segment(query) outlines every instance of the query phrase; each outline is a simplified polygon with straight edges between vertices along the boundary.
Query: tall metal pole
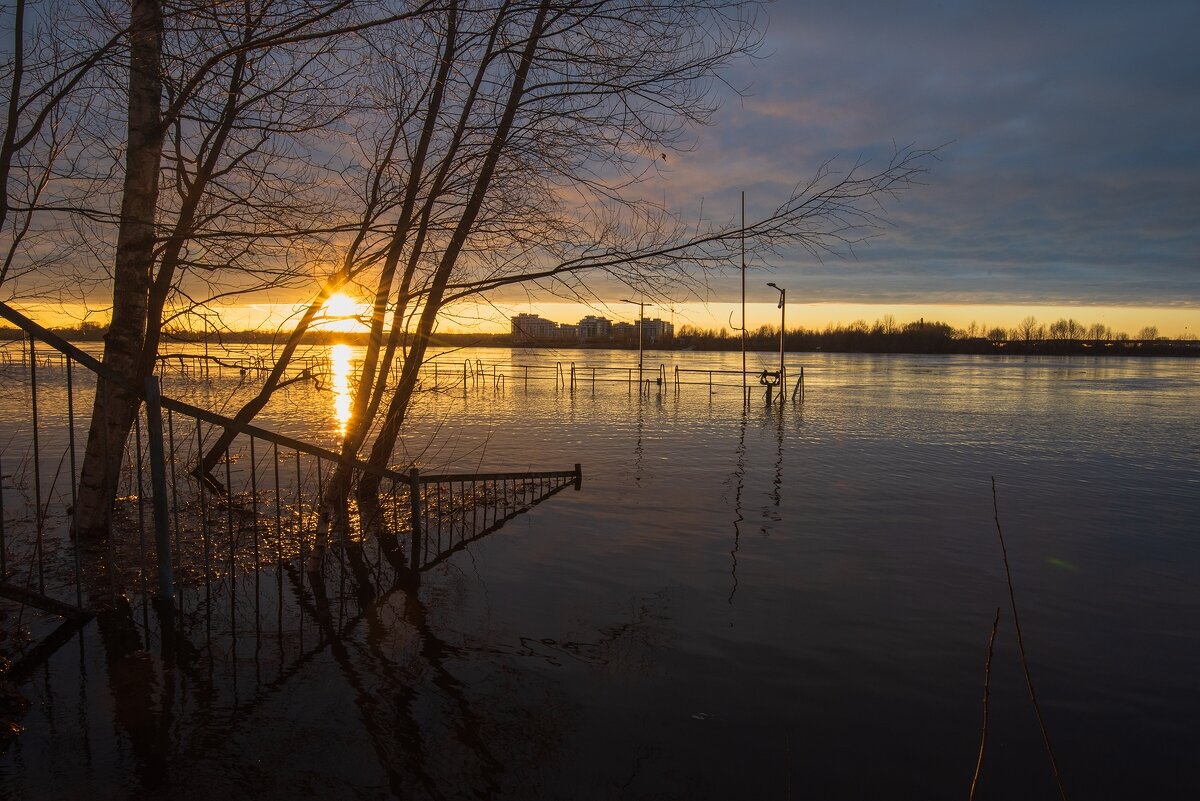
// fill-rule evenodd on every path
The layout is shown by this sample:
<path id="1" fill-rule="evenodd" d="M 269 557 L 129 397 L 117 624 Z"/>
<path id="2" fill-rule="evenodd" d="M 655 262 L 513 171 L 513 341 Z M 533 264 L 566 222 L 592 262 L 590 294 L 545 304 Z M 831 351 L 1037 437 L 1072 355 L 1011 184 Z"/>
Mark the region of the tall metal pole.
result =
<path id="1" fill-rule="evenodd" d="M 780 402 L 782 406 L 784 393 L 782 389 L 786 386 L 785 375 L 785 350 L 786 316 L 786 290 L 780 287 L 773 282 L 768 282 L 767 285 L 777 290 L 780 294 L 778 306 L 781 312 L 780 342 L 779 347 L 780 359 L 779 366 Z"/>
<path id="2" fill-rule="evenodd" d="M 639 388 L 642 383 L 643 361 L 643 342 L 644 320 L 644 302 L 639 302 L 639 320 L 638 333 L 639 355 Z"/>
<path id="3" fill-rule="evenodd" d="M 786 290 L 780 287 L 773 282 L 768 282 L 767 285 L 777 290 L 780 294 L 780 298 L 778 303 L 778 307 L 781 311 L 780 346 L 780 380 L 783 381 L 785 345 L 786 320 L 785 316 L 786 312 Z"/>
<path id="4" fill-rule="evenodd" d="M 644 310 L 645 304 L 644 300 L 638 301 L 630 299 L 622 299 L 623 302 L 639 305 L 638 339 L 639 359 L 639 388 L 642 383 L 643 361 L 643 341 L 644 319 Z"/>
<path id="5" fill-rule="evenodd" d="M 786 330 L 786 289 L 780 288 L 781 297 L 779 306 L 781 311 L 780 353 L 780 377 L 781 383 L 784 379 L 785 334 Z"/>
<path id="6" fill-rule="evenodd" d="M 749 397 L 746 376 L 746 316 L 745 305 L 746 287 L 745 236 L 745 194 L 742 190 L 741 197 L 741 320 L 742 377 L 743 381 L 743 398 L 744 404 L 748 404 Z"/>

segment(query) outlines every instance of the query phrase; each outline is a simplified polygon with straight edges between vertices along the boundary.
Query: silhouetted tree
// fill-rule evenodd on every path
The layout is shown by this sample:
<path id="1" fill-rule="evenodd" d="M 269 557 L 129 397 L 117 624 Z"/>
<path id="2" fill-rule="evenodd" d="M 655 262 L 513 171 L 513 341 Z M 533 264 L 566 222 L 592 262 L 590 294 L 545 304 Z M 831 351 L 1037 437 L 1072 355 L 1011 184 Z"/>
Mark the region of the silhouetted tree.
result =
<path id="1" fill-rule="evenodd" d="M 1038 324 L 1036 318 L 1031 315 L 1024 318 L 1020 321 L 1017 327 L 1018 336 L 1015 338 L 1022 339 L 1027 345 L 1035 340 L 1038 330 Z"/>

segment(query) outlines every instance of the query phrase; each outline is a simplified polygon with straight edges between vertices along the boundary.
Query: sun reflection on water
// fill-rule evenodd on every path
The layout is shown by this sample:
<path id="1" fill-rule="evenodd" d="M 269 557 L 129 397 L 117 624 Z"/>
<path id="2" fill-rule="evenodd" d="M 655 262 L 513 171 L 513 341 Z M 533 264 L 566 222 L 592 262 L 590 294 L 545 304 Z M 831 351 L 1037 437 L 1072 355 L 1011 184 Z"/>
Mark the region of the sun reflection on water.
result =
<path id="1" fill-rule="evenodd" d="M 352 399 L 350 387 L 352 348 L 347 344 L 336 344 L 331 347 L 329 355 L 332 374 L 332 387 L 334 395 L 334 418 L 337 424 L 337 432 L 339 437 L 345 437 L 352 414 Z"/>

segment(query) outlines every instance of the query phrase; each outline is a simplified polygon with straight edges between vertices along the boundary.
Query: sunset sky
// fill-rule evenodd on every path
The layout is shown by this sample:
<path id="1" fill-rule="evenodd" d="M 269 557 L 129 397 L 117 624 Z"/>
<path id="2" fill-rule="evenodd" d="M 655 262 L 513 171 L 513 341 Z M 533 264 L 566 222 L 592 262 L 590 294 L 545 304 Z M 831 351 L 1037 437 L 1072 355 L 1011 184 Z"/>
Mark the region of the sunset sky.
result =
<path id="1" fill-rule="evenodd" d="M 749 217 L 770 211 L 829 157 L 883 159 L 895 144 L 925 147 L 947 143 L 924 185 L 888 203 L 889 228 L 851 254 L 821 262 L 799 251 L 751 265 L 749 325 L 778 321 L 771 279 L 789 289 L 789 324 L 810 326 L 892 314 L 902 321 L 920 317 L 1011 326 L 1029 313 L 1047 322 L 1064 315 L 1132 332 L 1151 323 L 1170 336 L 1200 332 L 1200 62 L 1194 55 L 1194 33 L 1200 29 L 1200 5 L 1195 2 L 984 3 L 980 2 L 784 2 L 771 5 L 763 57 L 739 64 L 728 73 L 729 85 L 747 89 L 744 98 L 722 88 L 724 103 L 712 126 L 697 133 L 694 150 L 668 160 L 659 190 L 668 206 L 685 214 L 702 206 L 712 219 L 733 220 L 744 189 Z M 564 322 L 595 312 L 615 318 L 636 316 L 636 308 L 620 302 L 631 290 L 597 284 L 597 306 L 563 305 L 516 289 L 483 307 L 461 307 L 445 329 L 502 330 L 509 314 L 531 311 Z M 677 324 L 725 326 L 740 283 L 732 273 L 711 283 L 707 307 L 695 298 L 673 298 Z M 277 324 L 296 298 L 276 296 L 225 313 L 232 327 Z"/>

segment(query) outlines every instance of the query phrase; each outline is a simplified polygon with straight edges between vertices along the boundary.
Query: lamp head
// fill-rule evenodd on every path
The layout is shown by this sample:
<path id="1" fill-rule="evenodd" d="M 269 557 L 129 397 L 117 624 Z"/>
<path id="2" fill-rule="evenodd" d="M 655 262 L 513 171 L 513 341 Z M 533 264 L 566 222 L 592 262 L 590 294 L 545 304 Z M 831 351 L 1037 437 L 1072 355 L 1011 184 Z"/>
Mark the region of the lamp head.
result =
<path id="1" fill-rule="evenodd" d="M 777 308 L 782 309 L 784 306 L 784 289 L 783 289 L 773 282 L 767 282 L 767 286 L 774 288 L 780 292 L 780 299 L 777 305 Z"/>

